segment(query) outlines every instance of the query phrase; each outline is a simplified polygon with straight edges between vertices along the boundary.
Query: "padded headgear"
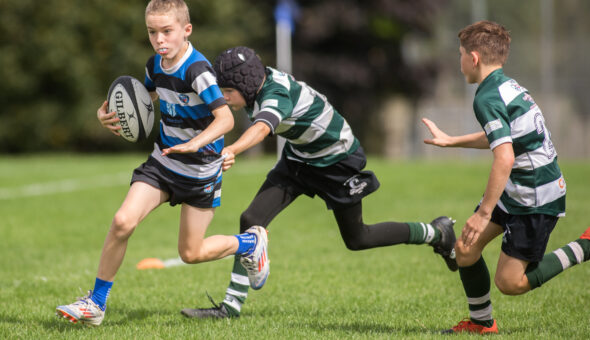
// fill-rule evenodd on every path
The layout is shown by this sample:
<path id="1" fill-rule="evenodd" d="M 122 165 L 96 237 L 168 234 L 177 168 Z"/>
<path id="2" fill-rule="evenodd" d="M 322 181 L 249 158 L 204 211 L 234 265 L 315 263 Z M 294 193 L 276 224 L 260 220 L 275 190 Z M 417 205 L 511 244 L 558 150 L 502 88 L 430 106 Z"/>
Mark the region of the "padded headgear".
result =
<path id="1" fill-rule="evenodd" d="M 216 73 L 218 85 L 222 87 L 234 88 L 240 92 L 244 98 L 248 107 L 252 107 L 256 98 L 256 94 L 265 76 L 265 69 L 260 59 L 253 49 L 242 46 L 226 49 L 215 59 L 214 66 L 214 70 Z"/>

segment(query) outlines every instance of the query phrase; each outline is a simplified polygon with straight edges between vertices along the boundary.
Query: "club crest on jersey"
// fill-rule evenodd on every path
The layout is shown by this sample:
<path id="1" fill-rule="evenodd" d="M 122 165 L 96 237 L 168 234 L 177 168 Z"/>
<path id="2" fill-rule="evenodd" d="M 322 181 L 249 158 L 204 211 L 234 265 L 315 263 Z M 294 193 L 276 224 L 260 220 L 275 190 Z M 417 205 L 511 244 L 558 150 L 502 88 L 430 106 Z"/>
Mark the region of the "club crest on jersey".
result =
<path id="1" fill-rule="evenodd" d="M 210 193 L 212 192 L 214 187 L 213 184 L 211 184 L 207 185 L 204 189 L 205 194 L 206 193 Z"/>
<path id="2" fill-rule="evenodd" d="M 347 180 L 343 185 L 349 187 L 350 189 L 349 193 L 352 197 L 352 195 L 361 194 L 366 186 L 369 185 L 365 182 L 361 182 L 358 177 L 358 175 L 355 175 Z"/>
<path id="3" fill-rule="evenodd" d="M 524 88 L 525 87 L 520 86 L 514 79 L 510 80 L 510 86 L 516 91 L 520 93 L 528 91 Z"/>
<path id="4" fill-rule="evenodd" d="M 189 96 L 185 94 L 178 94 L 178 97 L 181 102 L 185 104 L 188 104 L 189 100 Z"/>

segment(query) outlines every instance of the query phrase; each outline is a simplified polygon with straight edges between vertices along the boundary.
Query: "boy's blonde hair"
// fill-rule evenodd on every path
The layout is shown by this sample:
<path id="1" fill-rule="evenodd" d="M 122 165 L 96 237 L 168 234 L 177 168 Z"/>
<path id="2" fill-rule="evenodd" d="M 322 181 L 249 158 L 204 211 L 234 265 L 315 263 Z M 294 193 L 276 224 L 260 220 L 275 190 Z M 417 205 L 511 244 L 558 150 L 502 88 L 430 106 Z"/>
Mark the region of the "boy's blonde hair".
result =
<path id="1" fill-rule="evenodd" d="M 190 23 L 190 17 L 188 7 L 183 0 L 151 0 L 146 7 L 145 15 L 146 17 L 151 14 L 166 14 L 172 12 L 176 16 L 178 20 L 181 25 L 185 25 Z"/>
<path id="2" fill-rule="evenodd" d="M 468 52 L 476 51 L 480 54 L 481 60 L 484 64 L 491 65 L 504 65 L 508 57 L 509 53 L 511 39 L 509 31 L 499 24 L 491 21 L 485 20 L 476 22 L 463 28 L 458 34 L 461 46 Z"/>

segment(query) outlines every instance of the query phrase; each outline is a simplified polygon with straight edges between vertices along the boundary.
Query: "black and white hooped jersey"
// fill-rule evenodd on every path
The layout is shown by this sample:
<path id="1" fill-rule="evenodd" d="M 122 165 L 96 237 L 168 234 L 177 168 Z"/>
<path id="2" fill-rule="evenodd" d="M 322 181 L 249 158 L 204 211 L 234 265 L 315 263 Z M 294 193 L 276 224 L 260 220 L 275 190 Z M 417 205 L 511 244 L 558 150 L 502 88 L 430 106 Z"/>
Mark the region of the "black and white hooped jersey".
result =
<path id="1" fill-rule="evenodd" d="M 198 152 L 190 154 L 170 154 L 166 156 L 161 156 L 162 149 L 187 142 L 196 136 L 209 126 L 214 119 L 212 111 L 226 103 L 220 90 L 213 70 L 209 61 L 189 43 L 189 47 L 180 61 L 170 69 L 163 69 L 161 62 L 161 56 L 156 54 L 149 59 L 146 65 L 145 85 L 149 92 L 155 91 L 158 95 L 161 117 L 159 128 L 159 135 L 154 145 L 154 149 L 151 156 L 171 171 L 186 177 L 197 180 L 209 180 L 216 177 L 220 174 L 222 161 L 220 154 L 224 146 L 224 140 L 223 136 L 198 150 Z"/>

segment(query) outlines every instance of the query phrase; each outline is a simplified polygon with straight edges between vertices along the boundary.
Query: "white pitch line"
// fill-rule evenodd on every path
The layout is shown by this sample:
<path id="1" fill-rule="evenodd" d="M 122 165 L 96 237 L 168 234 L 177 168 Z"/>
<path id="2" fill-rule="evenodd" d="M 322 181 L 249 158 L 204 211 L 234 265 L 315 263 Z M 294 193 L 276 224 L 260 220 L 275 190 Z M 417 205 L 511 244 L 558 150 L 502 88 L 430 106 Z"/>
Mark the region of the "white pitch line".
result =
<path id="1" fill-rule="evenodd" d="M 68 179 L 57 181 L 41 183 L 35 183 L 13 188 L 0 188 L 0 200 L 4 200 L 27 197 L 49 195 L 60 193 L 79 191 L 93 188 L 117 186 L 125 184 L 129 184 L 131 176 L 131 172 L 121 172 L 116 174 L 104 175 L 96 177 L 76 179 Z"/>

